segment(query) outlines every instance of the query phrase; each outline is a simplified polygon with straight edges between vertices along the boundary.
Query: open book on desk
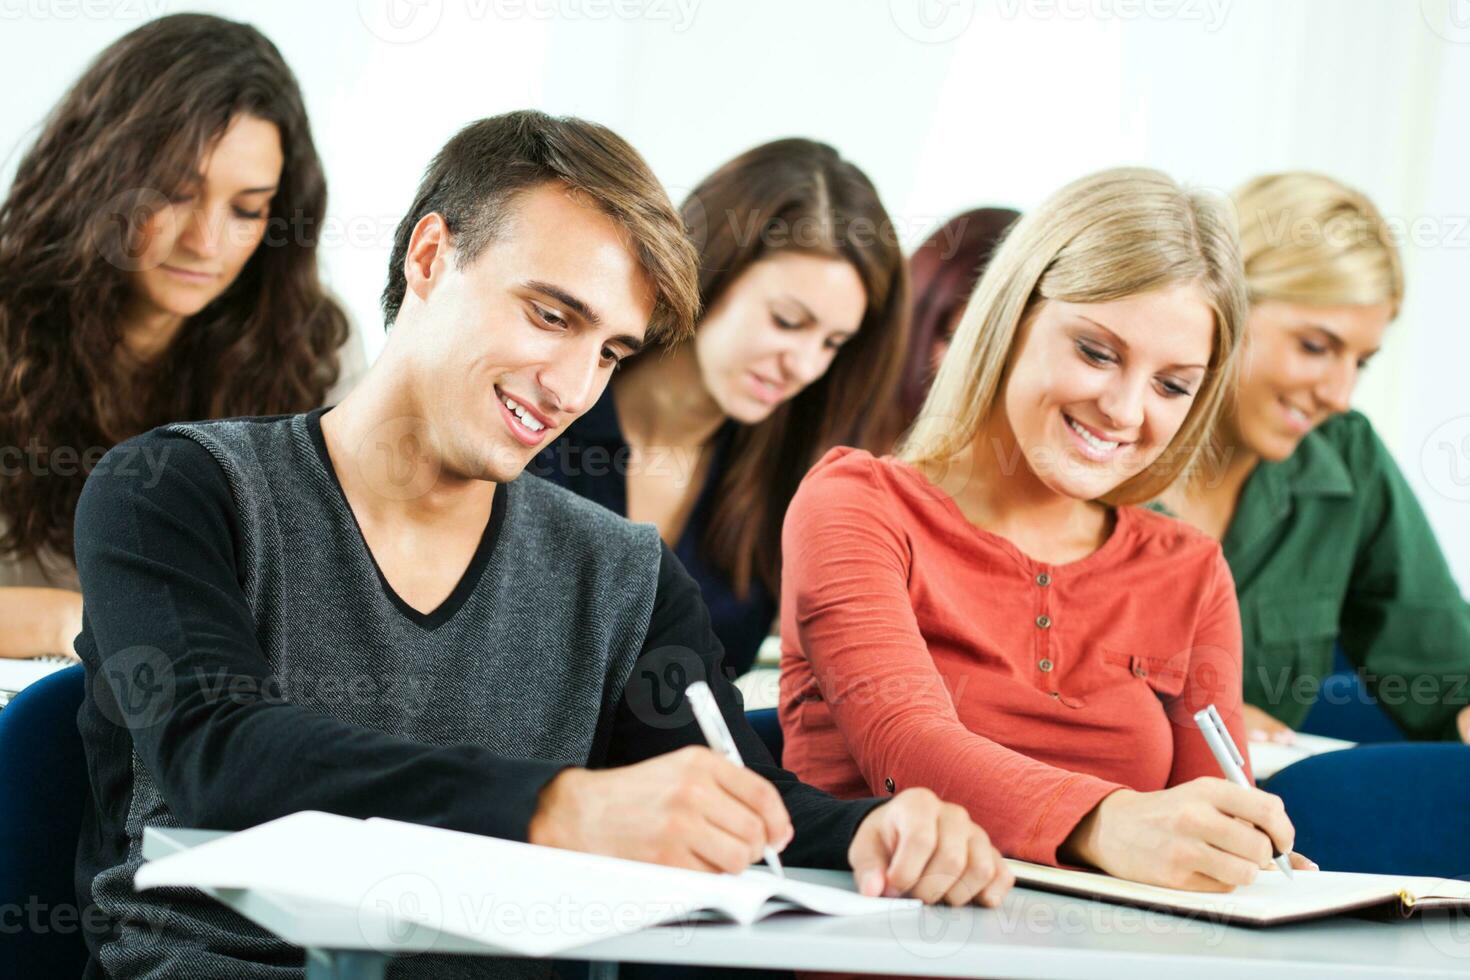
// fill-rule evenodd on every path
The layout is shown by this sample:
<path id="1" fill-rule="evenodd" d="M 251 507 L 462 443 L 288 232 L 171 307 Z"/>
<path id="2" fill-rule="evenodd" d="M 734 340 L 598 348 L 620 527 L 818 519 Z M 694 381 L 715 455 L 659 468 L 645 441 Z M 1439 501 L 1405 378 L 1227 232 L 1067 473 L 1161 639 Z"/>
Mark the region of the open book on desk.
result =
<path id="1" fill-rule="evenodd" d="M 1119 879 L 1100 873 L 1056 868 L 1011 860 L 1019 885 L 1248 926 L 1267 926 L 1377 908 L 1395 917 L 1407 917 L 1416 912 L 1439 908 L 1460 908 L 1470 912 L 1470 882 L 1452 879 L 1320 871 L 1296 871 L 1294 880 L 1274 869 L 1261 871 L 1255 882 L 1228 893 L 1208 893 L 1171 889 Z"/>
<path id="2" fill-rule="evenodd" d="M 587 943 L 676 920 L 717 916 L 747 924 L 775 912 L 797 909 L 837 916 L 882 913 L 918 907 L 917 900 L 868 898 L 851 891 L 789 879 L 752 869 L 738 876 L 705 873 L 521 843 L 378 818 L 364 820 L 306 810 L 145 864 L 135 873 L 137 889 L 180 886 L 207 889 L 245 889 L 279 898 L 316 915 L 338 915 L 357 922 L 363 937 L 400 934 L 408 927 L 479 941 L 508 956 L 550 956 Z"/>

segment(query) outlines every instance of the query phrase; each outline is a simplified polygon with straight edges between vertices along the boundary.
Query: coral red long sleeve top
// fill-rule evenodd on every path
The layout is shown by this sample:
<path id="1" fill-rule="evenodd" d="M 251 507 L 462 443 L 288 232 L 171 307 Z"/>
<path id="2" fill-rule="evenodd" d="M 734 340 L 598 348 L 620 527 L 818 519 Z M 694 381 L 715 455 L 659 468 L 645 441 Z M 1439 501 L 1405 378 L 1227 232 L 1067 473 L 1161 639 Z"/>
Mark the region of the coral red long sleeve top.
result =
<path id="1" fill-rule="evenodd" d="M 808 474 L 789 508 L 783 532 L 780 717 L 785 734 L 784 765 L 805 781 L 838 796 L 857 797 L 921 786 L 965 807 L 1005 855 L 1054 865 L 1069 833 L 1106 795 L 1124 786 L 1147 792 L 1221 773 L 1191 716 L 1213 701 L 1239 746 L 1245 744 L 1241 711 L 1242 641 L 1234 584 L 1218 543 L 1178 521 L 1140 508 L 1118 507 L 1113 531 L 1096 553 L 1056 566 L 1030 559 L 1004 538 L 973 526 L 953 501 L 908 464 L 850 449 L 834 449 Z"/>

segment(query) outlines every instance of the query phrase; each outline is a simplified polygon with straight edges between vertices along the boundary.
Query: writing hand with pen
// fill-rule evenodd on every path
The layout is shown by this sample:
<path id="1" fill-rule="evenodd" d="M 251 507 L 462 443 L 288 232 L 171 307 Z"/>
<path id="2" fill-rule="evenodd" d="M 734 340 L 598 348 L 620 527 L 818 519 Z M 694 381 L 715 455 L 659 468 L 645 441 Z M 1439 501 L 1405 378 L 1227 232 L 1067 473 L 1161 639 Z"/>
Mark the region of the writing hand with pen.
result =
<path id="1" fill-rule="evenodd" d="M 1122 789 L 1104 798 L 1076 827 L 1061 849 L 1066 857 L 1092 865 L 1114 876 L 1145 883 L 1196 891 L 1225 892 L 1254 882 L 1259 871 L 1276 865 L 1288 878 L 1296 870 L 1317 870 L 1317 864 L 1292 851 L 1295 832 L 1280 798 L 1251 785 L 1242 768 L 1245 760 L 1213 704 L 1195 714 L 1195 721 L 1226 778 L 1203 777 L 1160 791 L 1144 792 Z"/>
<path id="2" fill-rule="evenodd" d="M 796 834 L 779 792 L 769 781 L 706 747 L 691 746 L 639 763 L 606 770 L 567 768 L 544 787 L 528 833 L 529 842 L 702 871 L 738 873 L 762 859 L 767 845 L 780 853 Z M 928 903 L 997 905 L 1015 882 L 1012 870 L 963 807 L 944 802 L 928 789 L 914 788 L 900 792 L 864 816 L 849 844 L 847 855 L 859 891 L 865 895 L 912 896 Z"/>
<path id="3" fill-rule="evenodd" d="M 530 842 L 704 871 L 736 873 L 763 859 L 775 873 L 784 875 L 778 855 L 795 838 L 794 826 L 775 785 L 746 767 L 707 685 L 697 681 L 685 691 L 709 747 L 689 746 L 644 762 L 608 770 L 566 769 L 543 788 L 528 834 Z M 866 896 L 911 896 L 930 904 L 998 906 L 1015 881 L 1013 871 L 963 807 L 945 802 L 927 789 L 913 787 L 867 812 L 850 839 L 847 855 L 859 891 Z"/>

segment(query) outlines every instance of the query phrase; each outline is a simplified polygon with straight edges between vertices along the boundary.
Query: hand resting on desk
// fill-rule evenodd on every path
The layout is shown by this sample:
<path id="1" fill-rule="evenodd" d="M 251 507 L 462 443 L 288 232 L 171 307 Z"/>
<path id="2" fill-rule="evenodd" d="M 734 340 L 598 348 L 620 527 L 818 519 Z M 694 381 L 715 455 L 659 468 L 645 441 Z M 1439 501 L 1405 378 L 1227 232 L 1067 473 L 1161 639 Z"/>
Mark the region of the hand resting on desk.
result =
<path id="1" fill-rule="evenodd" d="M 545 785 L 528 831 L 531 843 L 711 872 L 738 873 L 759 860 L 767 842 L 779 852 L 791 842 L 794 831 L 781 797 L 771 782 L 704 747 L 691 746 L 631 765 L 606 770 L 566 769 Z M 998 905 L 1015 879 L 987 836 L 960 806 L 945 803 L 928 790 L 911 788 L 872 810 L 857 828 L 847 854 L 857 883 L 864 895 L 910 895 L 929 903 Z"/>

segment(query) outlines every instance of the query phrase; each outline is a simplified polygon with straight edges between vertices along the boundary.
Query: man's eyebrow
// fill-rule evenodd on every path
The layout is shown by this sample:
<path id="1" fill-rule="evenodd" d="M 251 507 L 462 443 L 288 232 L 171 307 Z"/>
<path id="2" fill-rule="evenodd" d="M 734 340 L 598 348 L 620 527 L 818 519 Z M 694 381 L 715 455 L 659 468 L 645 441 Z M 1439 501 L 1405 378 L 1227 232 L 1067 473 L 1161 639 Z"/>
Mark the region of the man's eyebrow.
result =
<path id="1" fill-rule="evenodd" d="M 1080 318 L 1106 332 L 1125 352 L 1129 349 L 1126 341 L 1105 325 L 1086 316 L 1079 314 Z M 1208 369 L 1208 364 L 1181 364 L 1169 365 L 1169 370 L 1197 370 L 1204 371 Z"/>
<path id="2" fill-rule="evenodd" d="M 584 320 L 590 324 L 597 325 L 601 323 L 601 316 L 586 303 L 568 291 L 554 284 L 536 280 L 525 282 L 527 288 L 541 293 L 554 299 Z"/>
<path id="3" fill-rule="evenodd" d="M 610 342 L 620 344 L 627 348 L 630 356 L 637 354 L 645 347 L 645 340 L 624 334 L 611 338 Z"/>

